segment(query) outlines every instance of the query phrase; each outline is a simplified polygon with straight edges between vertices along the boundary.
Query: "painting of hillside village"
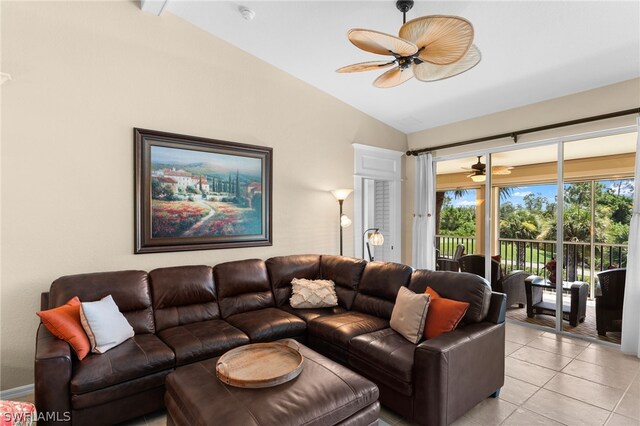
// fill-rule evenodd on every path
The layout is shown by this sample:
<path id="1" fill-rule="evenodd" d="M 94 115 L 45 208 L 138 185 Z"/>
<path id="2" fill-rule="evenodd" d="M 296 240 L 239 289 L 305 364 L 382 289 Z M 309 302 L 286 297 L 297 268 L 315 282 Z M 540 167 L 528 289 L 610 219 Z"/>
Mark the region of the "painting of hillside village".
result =
<path id="1" fill-rule="evenodd" d="M 259 235 L 263 233 L 263 203 L 262 160 L 258 158 L 160 146 L 151 146 L 151 238 L 213 237 Z"/>

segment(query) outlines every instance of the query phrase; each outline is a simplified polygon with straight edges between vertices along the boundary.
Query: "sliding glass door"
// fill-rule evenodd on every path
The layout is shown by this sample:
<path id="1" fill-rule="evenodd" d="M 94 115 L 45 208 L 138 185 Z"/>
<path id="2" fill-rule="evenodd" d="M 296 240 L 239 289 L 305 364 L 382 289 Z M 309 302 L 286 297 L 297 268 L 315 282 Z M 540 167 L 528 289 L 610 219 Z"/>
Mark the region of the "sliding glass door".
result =
<path id="1" fill-rule="evenodd" d="M 564 142 L 563 178 L 564 182 L 563 237 L 563 263 L 564 303 L 566 309 L 571 311 L 569 320 L 562 323 L 562 329 L 573 334 L 620 344 L 621 338 L 621 316 L 624 292 L 624 281 L 634 187 L 633 182 L 635 155 L 636 133 L 632 132 Z"/>
<path id="2" fill-rule="evenodd" d="M 599 297 L 603 297 L 603 279 L 609 282 L 625 268 L 631 213 L 635 152 L 636 126 L 594 133 L 583 137 L 575 137 L 530 143 L 522 148 L 515 146 L 448 156 L 436 157 L 437 179 L 436 215 L 438 220 L 436 242 L 442 267 L 454 267 L 450 261 L 460 252 L 455 249 L 462 245 L 466 254 L 481 255 L 484 268 L 476 265 L 478 275 L 484 275 L 496 290 L 507 293 L 510 304 L 506 313 L 509 320 L 524 322 L 581 337 L 620 343 L 620 319 L 612 318 L 618 314 L 604 314 L 597 307 Z M 613 286 L 606 299 L 622 305 L 623 288 Z M 465 270 L 464 259 L 458 263 L 459 270 Z"/>
<path id="3" fill-rule="evenodd" d="M 499 263 L 499 268 L 493 268 L 498 277 L 492 280 L 499 283 L 498 290 L 507 294 L 508 307 L 507 316 L 512 320 L 543 326 L 552 330 L 556 328 L 555 316 L 557 301 L 554 276 L 551 271 L 556 260 L 557 250 L 556 236 L 558 181 L 557 174 L 558 154 L 557 143 L 527 148 L 510 150 L 491 154 L 491 218 L 490 227 L 493 261 Z"/>

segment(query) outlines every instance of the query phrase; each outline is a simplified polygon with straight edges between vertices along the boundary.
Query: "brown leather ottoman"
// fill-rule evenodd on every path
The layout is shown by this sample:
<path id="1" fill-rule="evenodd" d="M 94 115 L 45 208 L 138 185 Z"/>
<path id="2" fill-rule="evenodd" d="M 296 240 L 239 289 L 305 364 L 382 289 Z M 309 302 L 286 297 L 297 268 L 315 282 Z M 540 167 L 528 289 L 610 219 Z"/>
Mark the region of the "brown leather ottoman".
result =
<path id="1" fill-rule="evenodd" d="M 217 358 L 181 367 L 167 377 L 165 398 L 168 425 L 190 426 L 195 425 L 255 426 L 334 425 L 377 425 L 380 409 L 378 400 L 379 392 L 376 385 L 363 377 L 298 343 L 301 353 L 305 358 L 303 372 L 294 380 L 271 388 L 255 389 L 243 389 L 225 385 L 217 379 L 215 369 Z"/>

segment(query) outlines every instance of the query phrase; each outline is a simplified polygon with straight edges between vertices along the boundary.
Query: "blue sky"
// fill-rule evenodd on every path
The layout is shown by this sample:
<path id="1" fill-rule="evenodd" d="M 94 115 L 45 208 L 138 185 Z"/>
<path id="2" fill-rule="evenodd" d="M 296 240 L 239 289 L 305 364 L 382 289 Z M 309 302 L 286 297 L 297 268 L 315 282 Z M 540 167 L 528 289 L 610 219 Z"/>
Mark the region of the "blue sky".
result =
<path id="1" fill-rule="evenodd" d="M 540 195 L 544 197 L 549 202 L 555 202 L 555 197 L 557 193 L 557 186 L 554 184 L 549 184 L 545 185 L 540 185 L 522 186 L 514 188 L 512 195 L 504 201 L 510 201 L 512 204 L 521 206 L 524 205 L 524 197 L 530 194 Z"/>
<path id="2" fill-rule="evenodd" d="M 515 187 L 511 196 L 505 201 L 509 201 L 513 204 L 523 206 L 524 204 L 524 197 L 530 194 L 539 194 L 548 200 L 548 202 L 555 202 L 555 197 L 557 193 L 557 188 L 556 184 L 545 184 L 543 185 L 532 185 Z M 474 190 L 470 190 L 465 193 L 463 197 L 455 199 L 450 191 L 447 195 L 452 197 L 452 205 L 456 207 L 475 206 L 476 202 L 476 194 Z M 624 186 L 620 194 L 631 197 L 632 193 L 633 181 L 625 180 L 624 182 L 630 183 L 632 187 Z M 611 180 L 609 181 L 602 181 L 607 189 L 617 188 L 621 180 Z"/>
<path id="3" fill-rule="evenodd" d="M 259 176 L 261 173 L 261 160 L 257 158 L 251 158 L 199 151 L 155 146 L 151 146 L 151 163 L 175 164 L 177 166 L 195 163 L 208 163 L 213 169 L 221 172 L 238 170 L 242 173 Z"/>

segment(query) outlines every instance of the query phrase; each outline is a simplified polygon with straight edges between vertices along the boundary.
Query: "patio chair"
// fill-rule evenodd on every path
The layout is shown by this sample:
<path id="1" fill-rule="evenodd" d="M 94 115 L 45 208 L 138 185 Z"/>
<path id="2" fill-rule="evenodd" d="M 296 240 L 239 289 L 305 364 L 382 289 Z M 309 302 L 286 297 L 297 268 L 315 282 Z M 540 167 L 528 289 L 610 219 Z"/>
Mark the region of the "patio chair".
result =
<path id="1" fill-rule="evenodd" d="M 626 268 L 618 268 L 601 272 L 597 274 L 601 295 L 596 295 L 596 327 L 599 335 L 606 336 L 607 331 L 621 331 L 622 323 L 622 315 L 624 299 L 626 274 Z"/>
<path id="2" fill-rule="evenodd" d="M 442 271 L 450 271 L 459 272 L 460 268 L 459 267 L 459 263 L 455 260 L 450 259 L 446 258 L 438 258 L 436 261 L 436 269 Z"/>
<path id="3" fill-rule="evenodd" d="M 461 244 L 459 244 L 456 248 L 455 252 L 452 259 L 455 261 L 457 261 L 460 257 L 464 255 L 465 250 L 465 246 Z"/>
<path id="4" fill-rule="evenodd" d="M 493 291 L 505 293 L 507 296 L 506 306 L 509 307 L 515 304 L 520 308 L 524 308 L 526 303 L 525 280 L 530 274 L 520 270 L 513 271 L 504 277 L 500 263 L 496 260 L 492 258 L 492 280 L 491 285 Z M 465 255 L 458 259 L 461 271 L 476 274 L 484 277 L 485 268 L 484 261 L 484 255 Z"/>
<path id="5" fill-rule="evenodd" d="M 517 271 L 512 271 L 502 279 L 502 289 L 497 291 L 504 292 L 507 296 L 506 307 L 510 307 L 515 304 L 517 304 L 519 308 L 524 308 L 526 303 L 525 281 L 530 275 L 529 273 L 521 270 L 515 270 Z"/>
<path id="6" fill-rule="evenodd" d="M 469 254 L 471 255 L 463 255 L 457 260 L 460 266 L 460 271 L 470 273 L 484 277 L 485 275 L 485 259 L 484 255 Z M 492 258 L 491 264 L 492 266 L 491 271 L 492 275 L 491 280 L 491 286 L 493 291 L 502 292 L 502 285 L 501 280 L 502 276 L 500 263 L 493 259 Z"/>

